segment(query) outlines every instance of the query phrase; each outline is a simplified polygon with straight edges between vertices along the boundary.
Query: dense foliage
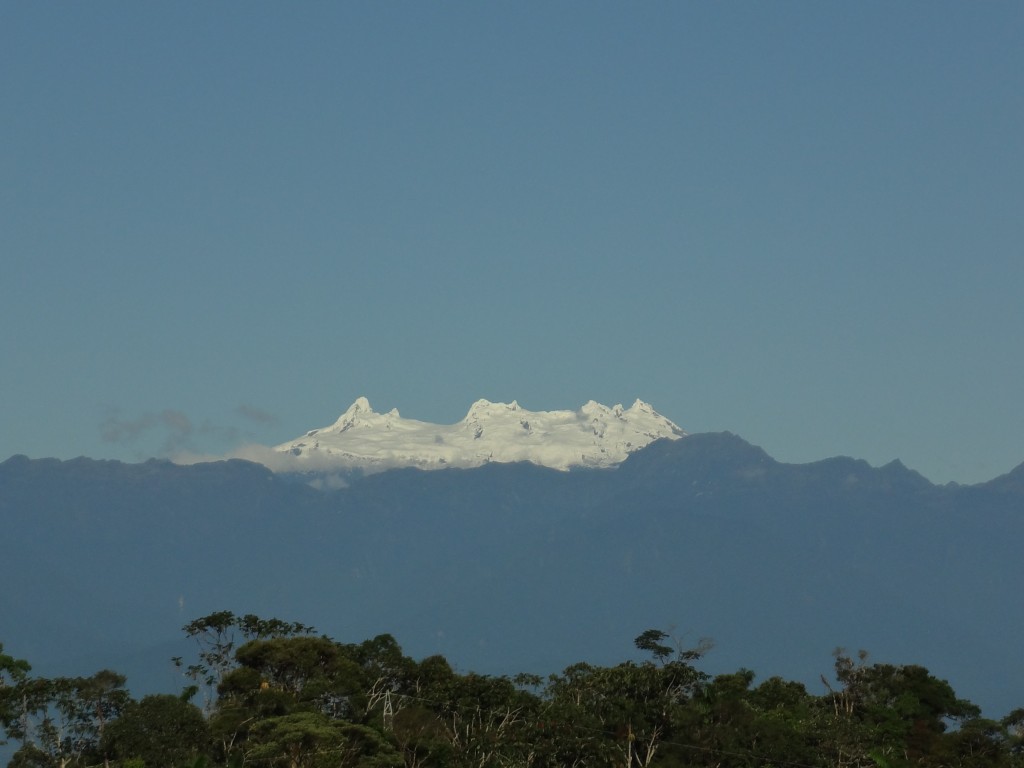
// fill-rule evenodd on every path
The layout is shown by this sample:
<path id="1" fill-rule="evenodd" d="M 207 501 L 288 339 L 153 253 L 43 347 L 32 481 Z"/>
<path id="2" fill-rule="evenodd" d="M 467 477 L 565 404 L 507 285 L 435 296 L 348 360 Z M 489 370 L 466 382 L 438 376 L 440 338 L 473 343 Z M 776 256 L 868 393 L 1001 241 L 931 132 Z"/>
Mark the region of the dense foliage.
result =
<path id="1" fill-rule="evenodd" d="M 546 679 L 531 675 L 503 677 L 456 673 L 444 658 L 409 659 L 389 634 L 354 644 L 335 642 L 305 625 L 223 611 L 195 620 L 183 629 L 198 643 L 196 660 L 175 659 L 188 684 L 180 693 L 131 698 L 122 676 L 105 669 L 87 678 L 34 678 L 28 662 L 0 653 L 0 726 L 18 747 L 8 766 L 22 768 L 165 768 L 215 766 L 305 768 L 461 768 L 614 766 L 618 767 L 811 768 L 1024 766 L 1024 709 L 998 721 L 982 718 L 977 707 L 957 697 L 950 685 L 919 666 L 869 663 L 865 654 L 835 653 L 835 676 L 817 696 L 801 684 L 774 677 L 758 683 L 749 669 L 711 677 L 696 667 L 706 648 L 685 649 L 660 630 L 646 630 L 634 642 L 650 659 L 603 668 L 580 662 Z"/>

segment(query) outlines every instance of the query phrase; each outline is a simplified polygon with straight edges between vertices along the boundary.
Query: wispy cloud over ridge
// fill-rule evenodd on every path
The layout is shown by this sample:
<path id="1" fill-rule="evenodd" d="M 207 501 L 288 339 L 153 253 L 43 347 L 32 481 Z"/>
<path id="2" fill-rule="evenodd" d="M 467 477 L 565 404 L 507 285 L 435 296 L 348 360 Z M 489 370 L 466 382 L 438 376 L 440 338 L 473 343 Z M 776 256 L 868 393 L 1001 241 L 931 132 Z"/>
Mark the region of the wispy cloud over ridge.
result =
<path id="1" fill-rule="evenodd" d="M 198 445 L 211 443 L 229 446 L 257 439 L 251 429 L 245 429 L 229 421 L 222 423 L 205 419 L 198 422 L 183 411 L 173 408 L 167 408 L 145 412 L 135 417 L 124 417 L 119 408 L 111 408 L 99 426 L 102 441 L 124 447 L 156 444 L 154 450 L 162 457 L 194 454 L 198 450 Z M 270 413 L 252 405 L 242 404 L 232 410 L 233 415 L 255 426 L 266 426 L 276 423 L 277 419 Z"/>

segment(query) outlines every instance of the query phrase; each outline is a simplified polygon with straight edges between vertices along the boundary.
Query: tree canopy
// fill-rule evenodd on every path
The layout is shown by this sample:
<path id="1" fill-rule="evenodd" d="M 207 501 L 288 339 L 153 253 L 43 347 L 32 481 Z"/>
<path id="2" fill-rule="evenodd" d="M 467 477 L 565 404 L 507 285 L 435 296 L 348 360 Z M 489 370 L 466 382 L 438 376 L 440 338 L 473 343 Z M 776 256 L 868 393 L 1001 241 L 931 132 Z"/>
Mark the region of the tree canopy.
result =
<path id="1" fill-rule="evenodd" d="M 871 663 L 866 653 L 835 652 L 830 677 L 823 676 L 821 693 L 811 693 L 804 684 L 773 677 L 760 681 L 749 668 L 712 676 L 698 668 L 708 645 L 686 648 L 661 629 L 647 629 L 637 636 L 634 647 L 650 657 L 603 667 L 580 662 L 546 678 L 527 673 L 509 677 L 456 672 L 443 656 L 412 660 L 390 634 L 344 644 L 319 634 L 307 625 L 222 611 L 191 621 L 183 631 L 197 642 L 195 660 L 175 659 L 183 674 L 181 690 L 132 699 L 122 675 L 104 669 L 88 677 L 34 677 L 29 662 L 0 653 L 0 728 L 18 747 L 8 765 L 23 768 L 201 768 L 205 766 L 308 768 L 577 768 L 603 766 L 623 768 L 911 768 L 1024 768 L 1024 708 L 992 721 L 923 666 Z"/>

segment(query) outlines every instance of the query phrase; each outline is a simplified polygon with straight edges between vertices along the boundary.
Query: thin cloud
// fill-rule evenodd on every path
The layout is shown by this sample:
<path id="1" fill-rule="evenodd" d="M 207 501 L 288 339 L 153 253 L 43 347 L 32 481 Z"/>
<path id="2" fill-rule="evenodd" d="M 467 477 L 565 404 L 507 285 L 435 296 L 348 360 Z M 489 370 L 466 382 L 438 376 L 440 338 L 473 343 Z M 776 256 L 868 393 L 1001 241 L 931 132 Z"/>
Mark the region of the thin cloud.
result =
<path id="1" fill-rule="evenodd" d="M 215 455 L 184 451 L 170 457 L 175 464 L 189 465 L 239 459 L 263 465 L 274 473 L 309 475 L 308 485 L 319 490 L 337 490 L 348 486 L 347 474 L 352 471 L 353 467 L 341 465 L 335 460 L 325 460 L 311 461 L 264 445 L 248 443 L 224 454 Z M 372 471 L 382 471 L 389 467 L 379 467 Z M 368 474 L 365 470 L 359 469 L 360 474 Z"/>
<path id="2" fill-rule="evenodd" d="M 148 414 L 137 419 L 121 419 L 117 411 L 112 411 L 103 421 L 100 425 L 101 437 L 104 442 L 116 444 L 124 444 L 134 442 L 143 434 L 149 431 L 157 425 L 156 414 Z"/>
<path id="3" fill-rule="evenodd" d="M 194 429 L 191 421 L 185 413 L 172 409 L 164 409 L 158 412 L 147 412 L 137 418 L 131 419 L 122 418 L 117 410 L 111 411 L 100 425 L 102 439 L 106 442 L 122 445 L 134 443 L 155 430 L 162 430 L 168 432 L 167 441 L 172 444 L 181 443 L 194 433 Z"/>
<path id="4" fill-rule="evenodd" d="M 247 404 L 242 404 L 233 409 L 236 414 L 246 420 L 256 424 L 265 425 L 275 425 L 279 423 L 279 419 L 274 415 L 257 407 Z"/>
<path id="5" fill-rule="evenodd" d="M 133 446 L 145 440 L 155 439 L 160 441 L 159 455 L 169 456 L 194 450 L 196 443 L 213 440 L 222 444 L 239 442 L 243 436 L 242 432 L 235 426 L 218 424 L 205 420 L 197 426 L 187 414 L 177 409 L 166 408 L 159 411 L 146 412 L 135 418 L 123 418 L 117 409 L 112 410 L 100 424 L 101 437 L 105 442 L 121 446 Z"/>

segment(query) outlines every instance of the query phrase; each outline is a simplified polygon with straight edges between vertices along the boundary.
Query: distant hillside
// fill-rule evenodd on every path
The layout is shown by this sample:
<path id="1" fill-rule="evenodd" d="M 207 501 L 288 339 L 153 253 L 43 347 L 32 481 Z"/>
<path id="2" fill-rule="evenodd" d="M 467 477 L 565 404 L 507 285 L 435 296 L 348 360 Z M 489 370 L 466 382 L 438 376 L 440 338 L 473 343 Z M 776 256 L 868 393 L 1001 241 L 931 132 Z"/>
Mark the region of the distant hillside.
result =
<path id="1" fill-rule="evenodd" d="M 801 465 L 782 464 L 732 434 L 699 434 L 655 442 L 614 469 L 562 472 L 529 464 L 492 464 L 473 469 L 397 470 L 351 479 L 347 488 L 323 491 L 308 486 L 308 477 L 276 475 L 259 465 L 232 461 L 182 467 L 161 460 L 132 465 L 106 461 L 11 458 L 0 464 L 0 522 L 5 533 L 0 570 L 0 639 L 7 652 L 30 659 L 41 673 L 86 673 L 105 665 L 121 670 L 139 690 L 173 690 L 181 682 L 169 664 L 157 679 L 152 670 L 183 649 L 181 625 L 219 608 L 303 621 L 341 640 L 357 640 L 389 631 L 413 657 L 440 652 L 461 668 L 489 672 L 552 672 L 583 658 L 604 664 L 620 660 L 640 630 L 668 627 L 692 640 L 711 636 L 717 645 L 702 665 L 713 673 L 751 664 L 761 678 L 777 674 L 818 687 L 836 646 L 867 649 L 877 661 L 922 663 L 995 717 L 1020 704 L 1024 664 L 1017 642 L 1024 625 L 1024 568 L 1017 549 L 1024 538 L 1024 466 L 985 484 L 936 486 L 897 462 L 878 468 L 844 457 Z"/>

